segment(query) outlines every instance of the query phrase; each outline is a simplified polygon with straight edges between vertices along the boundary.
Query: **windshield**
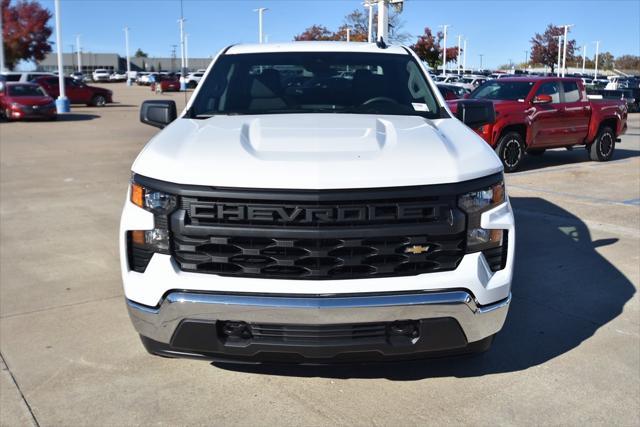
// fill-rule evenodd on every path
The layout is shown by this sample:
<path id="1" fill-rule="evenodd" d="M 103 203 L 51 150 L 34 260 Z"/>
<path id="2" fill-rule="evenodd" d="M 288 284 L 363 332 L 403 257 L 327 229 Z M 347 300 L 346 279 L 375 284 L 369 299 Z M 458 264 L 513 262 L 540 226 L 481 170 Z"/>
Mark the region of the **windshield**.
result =
<path id="1" fill-rule="evenodd" d="M 473 83 L 475 79 L 471 78 L 462 78 L 460 81 L 463 83 Z"/>
<path id="2" fill-rule="evenodd" d="M 525 99 L 534 84 L 533 82 L 518 82 L 493 80 L 485 83 L 471 93 L 470 98 L 477 99 L 502 100 L 516 100 Z"/>
<path id="3" fill-rule="evenodd" d="M 12 85 L 8 87 L 8 95 L 14 97 L 47 96 L 45 92 L 38 86 L 34 85 Z"/>
<path id="4" fill-rule="evenodd" d="M 278 53 L 224 55 L 218 60 L 202 85 L 189 111 L 189 117 L 203 118 L 218 114 L 330 113 L 390 114 L 395 115 L 419 115 L 431 118 L 440 117 L 440 110 L 433 94 L 418 64 L 408 55 L 389 54 L 322 52 L 288 52 Z"/>

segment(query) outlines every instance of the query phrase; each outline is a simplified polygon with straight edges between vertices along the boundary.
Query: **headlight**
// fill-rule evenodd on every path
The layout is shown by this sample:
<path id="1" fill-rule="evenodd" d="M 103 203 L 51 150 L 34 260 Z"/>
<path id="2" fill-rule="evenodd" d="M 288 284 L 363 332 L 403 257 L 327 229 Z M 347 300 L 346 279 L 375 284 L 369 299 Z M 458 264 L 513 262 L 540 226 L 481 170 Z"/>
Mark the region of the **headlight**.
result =
<path id="1" fill-rule="evenodd" d="M 480 225 L 480 221 L 482 213 L 505 202 L 504 182 L 501 181 L 489 187 L 461 195 L 458 199 L 458 205 L 467 215 L 467 252 L 474 252 L 500 246 L 502 245 L 503 237 L 503 230 L 497 229 L 483 229 Z"/>
<path id="2" fill-rule="evenodd" d="M 148 188 L 136 183 L 131 183 L 130 199 L 133 204 L 154 214 L 154 228 L 150 230 L 135 230 L 129 231 L 127 236 L 128 244 L 129 264 L 131 269 L 138 272 L 144 272 L 154 252 L 159 253 L 170 254 L 170 232 L 168 228 L 168 215 L 177 207 L 177 196 Z"/>
<path id="3" fill-rule="evenodd" d="M 16 102 L 12 102 L 9 107 L 16 108 L 20 109 L 25 107 L 24 105 Z"/>

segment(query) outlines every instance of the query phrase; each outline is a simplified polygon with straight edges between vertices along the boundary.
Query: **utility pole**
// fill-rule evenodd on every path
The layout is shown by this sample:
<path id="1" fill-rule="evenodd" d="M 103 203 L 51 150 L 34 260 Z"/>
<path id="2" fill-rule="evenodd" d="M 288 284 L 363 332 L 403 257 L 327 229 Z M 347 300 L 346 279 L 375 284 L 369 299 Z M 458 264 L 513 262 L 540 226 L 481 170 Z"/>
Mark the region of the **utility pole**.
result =
<path id="1" fill-rule="evenodd" d="M 598 61 L 599 47 L 600 41 L 595 41 L 596 47 L 595 62 L 594 79 L 597 79 L 598 71 Z"/>
<path id="2" fill-rule="evenodd" d="M 483 56 L 484 56 L 483 54 L 479 54 L 480 60 L 480 66 L 479 71 L 482 71 L 483 67 Z"/>
<path id="3" fill-rule="evenodd" d="M 368 43 L 372 43 L 373 31 L 373 9 L 374 5 L 372 4 L 372 0 L 366 0 L 365 5 L 368 9 Z"/>
<path id="4" fill-rule="evenodd" d="M 582 74 L 585 74 L 586 61 L 586 57 L 587 45 L 586 43 L 583 47 L 583 55 L 582 70 Z"/>
<path id="5" fill-rule="evenodd" d="M 464 42 L 463 55 L 463 72 L 466 72 L 466 61 L 467 45 L 467 41 L 465 38 Z"/>
<path id="6" fill-rule="evenodd" d="M 568 36 L 568 29 L 574 25 L 572 24 L 570 25 L 564 25 L 564 39 L 563 56 L 562 73 L 562 77 L 565 77 L 566 71 L 566 60 Z"/>
<path id="7" fill-rule="evenodd" d="M 80 39 L 80 35 L 76 35 L 76 39 L 77 59 L 78 66 L 77 70 L 78 72 L 82 72 L 82 61 L 81 54 Z"/>
<path id="8" fill-rule="evenodd" d="M 56 39 L 57 57 L 59 88 L 59 95 L 56 101 L 56 105 L 57 113 L 68 113 L 70 110 L 70 104 L 65 92 L 65 84 L 63 63 L 62 48 L 61 26 L 60 9 L 60 0 L 55 0 L 54 6 L 55 6 Z"/>
<path id="9" fill-rule="evenodd" d="M 131 73 L 130 66 L 129 45 L 129 27 L 124 27 L 123 31 L 125 32 L 125 52 L 126 56 L 127 78 L 127 86 L 131 86 L 132 82 L 130 76 L 130 71 Z"/>
<path id="10" fill-rule="evenodd" d="M 446 75 L 446 49 L 447 43 L 446 45 L 447 39 L 447 29 L 451 26 L 447 24 L 441 26 L 443 29 L 444 34 L 443 45 L 443 59 L 442 76 Z"/>
<path id="11" fill-rule="evenodd" d="M 561 57 L 561 48 L 563 35 L 560 35 L 554 37 L 558 38 L 558 51 L 557 70 L 557 77 L 560 77 Z"/>
<path id="12" fill-rule="evenodd" d="M 456 60 L 457 72 L 458 75 L 460 75 L 460 66 L 461 48 L 461 41 L 462 35 L 458 35 L 458 52 Z"/>
<path id="13" fill-rule="evenodd" d="M 259 43 L 262 44 L 263 42 L 263 15 L 265 11 L 270 10 L 267 8 L 262 7 L 262 8 L 255 9 L 252 11 L 257 12 L 258 12 L 259 20 L 258 31 L 259 29 Z"/>
<path id="14" fill-rule="evenodd" d="M 383 40 L 388 43 L 388 4 L 387 0 L 378 0 L 378 23 L 377 40 Z"/>
<path id="15" fill-rule="evenodd" d="M 2 20 L 3 14 L 1 10 L 0 11 L 0 72 L 6 71 L 5 70 L 5 66 L 4 47 L 3 26 Z"/>

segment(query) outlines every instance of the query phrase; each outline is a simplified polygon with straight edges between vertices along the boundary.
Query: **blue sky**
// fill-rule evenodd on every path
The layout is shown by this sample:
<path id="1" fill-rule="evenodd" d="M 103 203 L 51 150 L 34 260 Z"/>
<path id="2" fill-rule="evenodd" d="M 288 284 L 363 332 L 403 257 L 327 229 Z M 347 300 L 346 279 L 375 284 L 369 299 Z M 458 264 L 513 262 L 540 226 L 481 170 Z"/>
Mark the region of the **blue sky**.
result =
<path id="1" fill-rule="evenodd" d="M 640 0 L 539 0 L 535 1 L 515 0 L 470 0 L 464 1 L 406 0 L 403 14 L 404 30 L 414 36 L 421 34 L 425 26 L 436 28 L 442 24 L 451 24 L 450 36 L 453 41 L 460 33 L 468 39 L 467 65 L 477 67 L 480 53 L 484 54 L 483 63 L 484 67 L 495 67 L 510 61 L 522 62 L 530 45 L 529 41 L 535 32 L 543 32 L 547 24 L 576 24 L 571 30 L 571 36 L 581 46 L 587 42 L 589 57 L 595 53 L 595 40 L 601 40 L 601 51 L 609 51 L 615 55 L 628 54 L 640 55 Z M 313 24 L 322 24 L 332 29 L 337 28 L 346 14 L 360 6 L 362 0 L 225 0 L 184 0 L 185 29 L 189 36 L 189 57 L 209 57 L 228 44 L 257 41 L 257 14 L 251 11 L 260 6 L 271 9 L 265 13 L 264 30 L 269 42 L 290 41 L 293 36 Z M 179 28 L 177 22 L 180 11 L 180 0 L 61 0 L 64 51 L 70 51 L 76 34 L 81 34 L 82 50 L 96 52 L 115 52 L 125 55 L 123 26 L 130 26 L 130 44 L 132 53 L 138 46 L 153 56 L 169 56 L 173 45 L 179 43 Z M 43 5 L 53 11 L 54 0 L 40 0 Z"/>

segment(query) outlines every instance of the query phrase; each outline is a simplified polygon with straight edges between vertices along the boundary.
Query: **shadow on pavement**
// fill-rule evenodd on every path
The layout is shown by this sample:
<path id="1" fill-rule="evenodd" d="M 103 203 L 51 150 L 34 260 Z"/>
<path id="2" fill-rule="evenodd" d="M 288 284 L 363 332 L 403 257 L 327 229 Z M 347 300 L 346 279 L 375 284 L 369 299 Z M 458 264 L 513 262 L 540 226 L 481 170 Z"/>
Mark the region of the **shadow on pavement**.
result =
<path id="1" fill-rule="evenodd" d="M 536 156 L 526 155 L 518 172 L 523 172 L 541 169 L 547 167 L 583 163 L 591 161 L 585 148 L 581 147 L 577 147 L 570 151 L 562 149 L 547 150 L 542 156 Z M 616 147 L 612 160 L 613 162 L 626 159 L 640 156 L 640 151 L 635 150 L 621 149 Z"/>
<path id="2" fill-rule="evenodd" d="M 516 263 L 512 290 L 513 299 L 504 328 L 497 336 L 492 348 L 487 353 L 477 356 L 367 365 L 305 366 L 287 365 L 237 365 L 214 363 L 219 368 L 236 371 L 285 376 L 343 378 L 384 378 L 401 381 L 416 380 L 432 377 L 472 377 L 523 370 L 544 363 L 577 347 L 592 336 L 601 327 L 620 315 L 625 304 L 635 294 L 635 287 L 621 272 L 596 252 L 595 248 L 613 244 L 619 240 L 615 238 L 592 241 L 586 225 L 578 218 L 559 207 L 540 198 L 510 198 L 516 214 L 517 234 Z"/>
<path id="3" fill-rule="evenodd" d="M 83 121 L 96 119 L 101 117 L 100 115 L 81 113 L 66 113 L 58 115 L 57 121 L 63 122 L 76 121 Z"/>

